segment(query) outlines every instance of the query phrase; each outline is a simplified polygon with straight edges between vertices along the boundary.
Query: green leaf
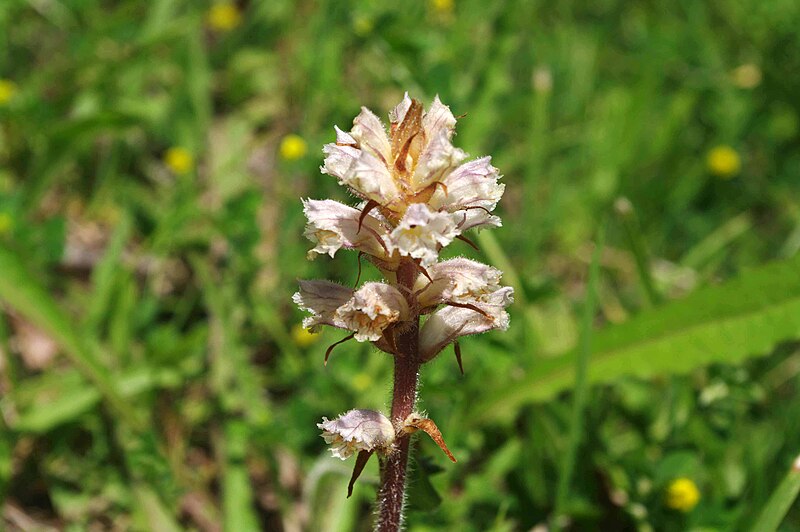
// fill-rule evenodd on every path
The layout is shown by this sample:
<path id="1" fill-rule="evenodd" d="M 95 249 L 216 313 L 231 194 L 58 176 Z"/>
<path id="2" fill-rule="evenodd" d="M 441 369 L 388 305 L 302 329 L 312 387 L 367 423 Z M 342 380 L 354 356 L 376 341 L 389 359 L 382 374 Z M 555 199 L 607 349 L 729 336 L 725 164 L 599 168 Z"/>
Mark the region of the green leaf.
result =
<path id="1" fill-rule="evenodd" d="M 800 492 L 800 456 L 798 456 L 789 472 L 786 475 L 773 493 L 763 510 L 755 522 L 752 532 L 772 532 L 776 530 L 783 520 Z"/>
<path id="2" fill-rule="evenodd" d="M 592 351 L 592 324 L 597 305 L 597 290 L 600 272 L 600 259 L 604 243 L 604 223 L 601 223 L 591 262 L 582 319 L 580 339 L 575 366 L 576 383 L 572 413 L 570 421 L 569 442 L 568 447 L 561 460 L 556 495 L 555 516 L 560 515 L 566 507 L 568 501 L 569 487 L 582 437 L 584 422 L 583 416 L 588 393 L 587 371 Z M 557 524 L 553 527 L 557 530 L 561 527 Z"/>
<path id="3" fill-rule="evenodd" d="M 253 507 L 253 495 L 246 463 L 246 457 L 249 435 L 247 426 L 244 421 L 237 419 L 231 419 L 225 423 L 225 459 L 223 479 L 223 510 L 225 530 L 258 530 L 258 520 Z"/>
<path id="4" fill-rule="evenodd" d="M 800 255 L 786 261 L 776 262 L 748 272 L 721 285 L 703 288 L 685 298 L 642 313 L 625 323 L 608 327 L 595 335 L 592 358 L 587 376 L 590 383 L 609 382 L 627 374 L 645 378 L 664 373 L 685 373 L 697 367 L 713 363 L 737 363 L 751 356 L 767 354 L 778 343 L 800 337 Z M 527 376 L 478 406 L 473 414 L 476 419 L 483 420 L 512 415 L 521 404 L 546 400 L 561 391 L 572 387 L 575 380 L 574 368 L 577 350 L 566 355 L 538 363 Z"/>

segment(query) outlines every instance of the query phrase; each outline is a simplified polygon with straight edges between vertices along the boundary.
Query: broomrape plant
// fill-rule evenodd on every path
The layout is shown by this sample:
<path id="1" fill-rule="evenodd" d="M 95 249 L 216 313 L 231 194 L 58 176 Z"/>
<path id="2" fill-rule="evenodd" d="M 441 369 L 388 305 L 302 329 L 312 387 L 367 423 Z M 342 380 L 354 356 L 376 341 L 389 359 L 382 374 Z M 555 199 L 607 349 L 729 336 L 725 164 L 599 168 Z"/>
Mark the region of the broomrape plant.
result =
<path id="1" fill-rule="evenodd" d="M 500 218 L 492 214 L 505 188 L 489 156 L 467 161 L 467 154 L 451 144 L 457 120 L 437 96 L 426 112 L 420 102 L 406 96 L 390 113 L 389 134 L 378 117 L 365 107 L 355 119 L 349 134 L 336 127 L 336 142 L 325 145 L 322 173 L 332 175 L 362 202 L 353 207 L 328 199 L 303 201 L 307 224 L 304 234 L 316 245 L 307 254 L 310 260 L 323 253 L 333 257 L 341 248 L 355 250 L 378 268 L 386 280 L 351 289 L 330 281 L 302 281 L 293 301 L 302 309 L 311 313 L 302 324 L 313 331 L 324 324 L 350 331 L 349 336 L 327 348 L 325 363 L 335 345 L 350 339 L 367 342 L 394 357 L 394 386 L 390 418 L 374 410 L 355 409 L 318 425 L 334 456 L 344 460 L 357 452 L 355 468 L 348 489 L 348 496 L 369 458 L 377 452 L 382 463 L 377 530 L 397 530 L 401 526 L 410 435 L 420 429 L 429 435 L 455 463 L 434 421 L 414 411 L 420 365 L 434 358 L 451 343 L 463 373 L 458 338 L 509 326 L 509 317 L 505 309 L 513 300 L 513 288 L 500 285 L 501 271 L 464 257 L 438 261 L 440 250 L 457 239 L 474 246 L 464 234 L 466 230 L 501 226 Z"/>

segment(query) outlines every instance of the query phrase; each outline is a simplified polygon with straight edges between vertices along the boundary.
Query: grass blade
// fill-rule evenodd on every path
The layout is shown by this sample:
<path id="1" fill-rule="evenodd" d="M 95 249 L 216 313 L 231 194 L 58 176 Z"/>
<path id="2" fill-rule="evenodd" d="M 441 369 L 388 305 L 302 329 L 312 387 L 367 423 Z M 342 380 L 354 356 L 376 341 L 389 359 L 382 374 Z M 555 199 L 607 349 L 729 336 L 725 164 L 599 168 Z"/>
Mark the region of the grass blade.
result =
<path id="1" fill-rule="evenodd" d="M 800 493 L 800 454 L 795 460 L 790 470 L 775 490 L 764 508 L 755 523 L 752 532 L 772 532 L 776 530 L 784 519 L 787 513 Z"/>
<path id="2" fill-rule="evenodd" d="M 556 519 L 564 510 L 567 499 L 570 481 L 574 469 L 576 454 L 580 445 L 583 423 L 583 416 L 588 389 L 588 385 L 586 376 L 592 348 L 592 338 L 593 322 L 597 304 L 597 293 L 600 265 L 600 260 L 604 239 L 604 230 L 601 224 L 590 267 L 586 296 L 581 323 L 579 352 L 575 365 L 575 390 L 567 452 L 564 454 L 560 467 L 560 473 L 557 487 L 555 513 Z"/>

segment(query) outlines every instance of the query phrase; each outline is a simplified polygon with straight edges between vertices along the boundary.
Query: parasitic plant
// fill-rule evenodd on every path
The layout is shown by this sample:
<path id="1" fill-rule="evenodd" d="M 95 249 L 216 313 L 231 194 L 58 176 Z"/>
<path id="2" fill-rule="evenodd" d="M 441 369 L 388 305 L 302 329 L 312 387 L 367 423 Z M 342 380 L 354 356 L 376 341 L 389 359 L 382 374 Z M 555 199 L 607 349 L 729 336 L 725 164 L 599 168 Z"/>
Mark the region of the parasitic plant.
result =
<path id="1" fill-rule="evenodd" d="M 455 463 L 435 423 L 415 411 L 419 369 L 452 343 L 461 369 L 460 337 L 508 327 L 509 317 L 505 309 L 513 300 L 513 288 L 500 285 L 501 271 L 464 257 L 438 261 L 440 250 L 457 239 L 473 245 L 463 233 L 468 230 L 502 225 L 492 213 L 505 188 L 489 156 L 467 161 L 467 154 L 451 144 L 457 119 L 437 96 L 426 112 L 420 102 L 407 96 L 389 113 L 390 127 L 388 133 L 379 118 L 364 107 L 348 133 L 336 128 L 336 142 L 324 146 L 325 161 L 320 171 L 333 176 L 361 201 L 355 208 L 332 200 L 304 200 L 303 205 L 308 222 L 304 234 L 316 245 L 307 253 L 310 259 L 321 253 L 333 257 L 340 248 L 355 250 L 379 269 L 385 281 L 369 282 L 354 290 L 329 281 L 300 281 L 300 288 L 293 298 L 296 304 L 312 314 L 302 324 L 312 330 L 326 324 L 351 333 L 327 349 L 325 362 L 334 347 L 347 339 L 368 342 L 394 358 L 394 383 L 390 417 L 373 410 L 355 409 L 318 425 L 334 456 L 343 459 L 358 453 L 348 493 L 370 457 L 377 452 L 381 462 L 381 485 L 378 495 L 379 512 L 376 530 L 398 530 L 402 523 L 406 473 L 411 433 L 424 430 Z"/>

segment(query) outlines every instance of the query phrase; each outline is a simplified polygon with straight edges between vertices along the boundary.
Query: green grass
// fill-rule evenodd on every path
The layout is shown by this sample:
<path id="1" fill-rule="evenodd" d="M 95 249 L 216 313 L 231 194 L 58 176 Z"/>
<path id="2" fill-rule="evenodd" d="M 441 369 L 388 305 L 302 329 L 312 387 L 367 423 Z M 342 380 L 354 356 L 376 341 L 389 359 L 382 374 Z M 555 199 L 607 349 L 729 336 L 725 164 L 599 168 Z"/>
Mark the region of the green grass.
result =
<path id="1" fill-rule="evenodd" d="M 298 277 L 356 281 L 355 255 L 307 262 L 300 197 L 350 199 L 331 177 L 319 174 L 322 144 L 333 140 L 334 123 L 346 130 L 362 104 L 383 116 L 408 91 L 428 104 L 437 93 L 460 118 L 455 143 L 472 155 L 491 154 L 508 188 L 500 206 L 503 228 L 476 236 L 480 252 L 456 242 L 450 251 L 500 266 L 517 292 L 510 329 L 463 341 L 464 378 L 448 353 L 423 368 L 421 402 L 460 461 L 451 465 L 430 440 L 418 439 L 408 521 L 410 530 L 526 530 L 554 519 L 567 530 L 747 530 L 765 516 L 782 531 L 800 530 L 800 514 L 785 470 L 800 450 L 800 333 L 795 315 L 800 227 L 800 4 L 791 0 L 654 3 L 607 0 L 597 3 L 456 0 L 452 12 L 437 12 L 431 3 L 244 1 L 241 24 L 226 33 L 208 27 L 205 2 L 64 0 L 51 2 L 0 1 L 0 78 L 17 86 L 0 111 L 0 529 L 48 524 L 59 529 L 198 530 L 213 522 L 232 530 L 369 530 L 378 469 L 370 463 L 349 500 L 344 498 L 352 464 L 330 459 L 314 423 L 353 408 L 387 408 L 392 361 L 361 343 L 342 344 L 323 365 L 325 347 L 344 336 L 331 330 L 310 345 L 296 344 L 292 331 L 303 315 L 290 303 Z M 677 477 L 690 477 L 701 490 L 698 505 L 685 514 L 665 506 L 665 488 Z M 605 243 L 596 280 L 597 310 L 584 317 L 592 241 L 605 218 Z M 708 171 L 706 154 L 724 143 L 741 157 L 741 171 L 726 180 Z M 577 345 L 594 323 L 584 399 L 572 395 Z M 191 171 L 177 176 L 163 162 L 170 147 L 183 147 L 195 160 Z M 291 132 L 305 139 L 309 151 L 294 161 L 280 157 L 280 140 Z M 760 79 L 742 80 L 741 65 L 756 65 Z M 633 210 L 613 213 L 624 196 Z"/>

